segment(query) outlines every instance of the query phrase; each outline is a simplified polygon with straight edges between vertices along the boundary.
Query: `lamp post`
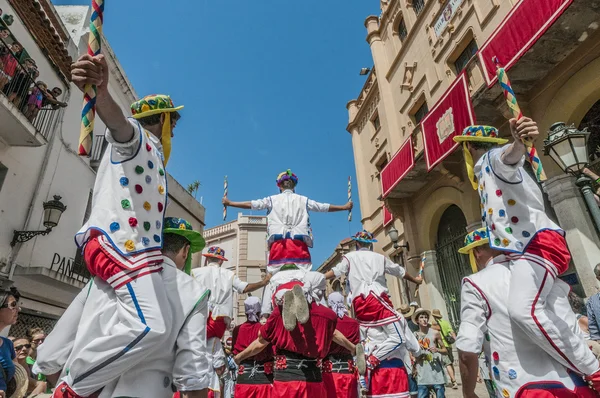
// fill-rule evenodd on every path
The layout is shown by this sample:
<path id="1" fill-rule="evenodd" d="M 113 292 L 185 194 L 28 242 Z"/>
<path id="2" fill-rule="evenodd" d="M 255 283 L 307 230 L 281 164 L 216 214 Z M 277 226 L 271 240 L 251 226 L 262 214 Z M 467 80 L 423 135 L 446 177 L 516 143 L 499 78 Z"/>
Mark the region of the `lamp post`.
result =
<path id="1" fill-rule="evenodd" d="M 600 231 L 600 209 L 595 200 L 591 184 L 592 180 L 582 172 L 588 164 L 588 158 L 587 143 L 590 133 L 586 128 L 579 130 L 573 125 L 568 126 L 563 122 L 557 122 L 552 125 L 548 133 L 548 138 L 544 140 L 544 153 L 552 158 L 563 171 L 576 177 L 576 184 L 580 189 L 597 230 Z"/>
<path id="2" fill-rule="evenodd" d="M 392 242 L 393 244 L 394 249 L 402 248 L 406 248 L 407 251 L 410 251 L 410 246 L 408 242 L 407 242 L 403 245 L 399 245 L 398 243 L 399 239 L 399 235 L 398 231 L 393 227 L 395 226 L 391 226 L 388 230 L 387 234 Z"/>
<path id="3" fill-rule="evenodd" d="M 13 238 L 10 245 L 13 247 L 18 243 L 24 243 L 39 235 L 46 235 L 50 233 L 53 228 L 57 226 L 64 211 L 66 210 L 67 206 L 60 201 L 61 197 L 57 195 L 54 195 L 54 199 L 43 203 L 44 212 L 43 223 L 47 230 L 31 231 L 13 231 Z"/>

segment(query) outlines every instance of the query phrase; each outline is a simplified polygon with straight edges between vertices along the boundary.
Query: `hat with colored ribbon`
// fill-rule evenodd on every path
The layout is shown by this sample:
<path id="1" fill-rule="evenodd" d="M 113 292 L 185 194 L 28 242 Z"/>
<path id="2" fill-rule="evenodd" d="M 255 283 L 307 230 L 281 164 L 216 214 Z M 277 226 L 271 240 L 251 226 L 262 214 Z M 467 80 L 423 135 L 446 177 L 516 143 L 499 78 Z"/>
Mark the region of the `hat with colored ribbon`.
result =
<path id="1" fill-rule="evenodd" d="M 204 257 L 210 258 L 214 258 L 219 259 L 225 261 L 229 261 L 225 257 L 225 252 L 222 248 L 215 246 L 213 246 L 209 248 L 207 253 L 203 254 Z"/>
<path id="2" fill-rule="evenodd" d="M 131 110 L 133 118 L 138 119 L 157 114 L 166 114 L 162 128 L 161 139 L 166 165 L 169 159 L 171 151 L 171 136 L 172 132 L 171 123 L 171 113 L 176 112 L 176 118 L 180 118 L 177 112 L 183 108 L 183 105 L 175 107 L 170 96 L 161 94 L 152 94 L 154 95 L 149 95 L 135 102 L 131 106 Z"/>
<path id="3" fill-rule="evenodd" d="M 476 273 L 478 269 L 473 251 L 476 247 L 484 245 L 489 243 L 489 238 L 488 233 L 486 228 L 481 228 L 468 233 L 465 237 L 464 242 L 464 246 L 458 250 L 459 253 L 464 254 L 468 254 L 469 256 L 471 267 L 473 272 Z"/>
<path id="4" fill-rule="evenodd" d="M 182 218 L 170 217 L 165 217 L 163 225 L 163 234 L 176 234 L 182 236 L 188 240 L 191 246 L 189 251 L 184 270 L 189 275 L 191 271 L 191 266 L 192 254 L 203 250 L 205 246 L 205 240 L 199 232 L 193 230 L 191 224 Z"/>
<path id="5" fill-rule="evenodd" d="M 298 177 L 289 169 L 277 175 L 276 183 L 278 187 L 285 181 L 290 180 L 295 184 L 293 185 L 297 185 L 298 181 Z"/>
<path id="6" fill-rule="evenodd" d="M 365 230 L 362 231 L 357 233 L 350 239 L 360 242 L 365 243 L 373 243 L 378 241 L 375 239 L 373 234 Z"/>
<path id="7" fill-rule="evenodd" d="M 462 135 L 453 137 L 453 140 L 458 143 L 463 142 L 463 152 L 465 159 L 468 176 L 474 189 L 477 190 L 478 183 L 475 181 L 474 170 L 474 162 L 467 146 L 467 142 L 474 142 L 491 143 L 501 145 L 507 143 L 508 139 L 500 138 L 498 130 L 494 127 L 481 125 L 472 125 L 474 126 L 469 126 L 464 129 Z"/>

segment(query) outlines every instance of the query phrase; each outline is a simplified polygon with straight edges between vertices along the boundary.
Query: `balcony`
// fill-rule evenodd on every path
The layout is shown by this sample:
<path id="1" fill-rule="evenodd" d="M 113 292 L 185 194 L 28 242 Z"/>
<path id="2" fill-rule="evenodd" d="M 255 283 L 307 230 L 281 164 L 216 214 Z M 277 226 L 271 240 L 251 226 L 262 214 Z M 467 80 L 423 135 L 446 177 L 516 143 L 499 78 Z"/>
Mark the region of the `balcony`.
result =
<path id="1" fill-rule="evenodd" d="M 25 70 L 25 68 L 10 51 L 0 59 L 1 72 L 0 77 L 0 139 L 12 146 L 22 146 L 35 147 L 45 145 L 48 141 L 61 112 L 59 105 L 50 103 L 49 100 L 56 101 L 43 94 L 44 101 L 41 109 L 34 109 L 36 105 L 28 106 L 28 100 L 31 90 L 36 88 L 36 84 L 33 78 Z M 10 71 L 9 63 L 14 67 L 14 71 Z"/>

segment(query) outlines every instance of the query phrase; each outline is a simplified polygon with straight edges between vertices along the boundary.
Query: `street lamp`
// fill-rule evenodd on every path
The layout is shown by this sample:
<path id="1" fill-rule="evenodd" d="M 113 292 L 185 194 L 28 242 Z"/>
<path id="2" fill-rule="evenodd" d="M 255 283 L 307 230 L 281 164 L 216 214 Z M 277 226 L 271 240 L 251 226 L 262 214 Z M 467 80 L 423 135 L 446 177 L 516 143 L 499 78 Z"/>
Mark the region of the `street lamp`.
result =
<path id="1" fill-rule="evenodd" d="M 388 230 L 388 235 L 393 244 L 394 249 L 402 248 L 406 248 L 407 251 L 410 251 L 410 246 L 408 242 L 407 243 L 403 245 L 399 245 L 398 243 L 399 239 L 399 235 L 397 230 L 392 225 Z"/>
<path id="2" fill-rule="evenodd" d="M 596 203 L 591 185 L 592 180 L 582 172 L 588 164 L 588 158 L 587 143 L 590 133 L 586 128 L 579 130 L 573 125 L 568 126 L 563 122 L 557 122 L 552 125 L 548 133 L 548 137 L 544 142 L 544 153 L 552 158 L 563 171 L 576 177 L 576 184 L 580 189 L 593 219 L 597 229 L 600 230 L 600 209 Z"/>
<path id="3" fill-rule="evenodd" d="M 44 213 L 43 220 L 43 224 L 46 228 L 46 230 L 34 231 L 14 231 L 12 240 L 10 245 L 13 247 L 18 243 L 24 243 L 39 235 L 46 235 L 50 233 L 53 228 L 57 226 L 64 211 L 66 210 L 67 206 L 60 201 L 61 197 L 57 195 L 54 195 L 54 200 L 43 203 Z"/>

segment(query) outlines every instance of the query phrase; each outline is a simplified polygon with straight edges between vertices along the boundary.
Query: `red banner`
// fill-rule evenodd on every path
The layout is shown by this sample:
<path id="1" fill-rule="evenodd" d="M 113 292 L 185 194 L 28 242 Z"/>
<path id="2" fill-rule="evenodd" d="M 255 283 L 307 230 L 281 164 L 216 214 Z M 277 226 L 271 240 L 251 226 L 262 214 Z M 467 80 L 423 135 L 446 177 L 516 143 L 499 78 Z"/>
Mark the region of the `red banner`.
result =
<path id="1" fill-rule="evenodd" d="M 511 68 L 524 53 L 528 51 L 531 47 L 569 6 L 573 0 L 520 0 L 511 10 L 505 18 L 479 50 L 478 55 L 480 62 L 483 67 L 486 82 L 489 88 L 497 81 L 496 68 L 492 58 L 497 57 L 501 65 L 507 70 Z"/>
<path id="2" fill-rule="evenodd" d="M 393 189 L 408 173 L 414 166 L 414 152 L 411 139 L 409 137 L 381 172 L 382 196 L 384 199 Z"/>
<path id="3" fill-rule="evenodd" d="M 421 127 L 423 135 L 425 155 L 428 171 L 432 169 L 447 156 L 455 150 L 458 144 L 453 141 L 452 137 L 462 134 L 463 129 L 471 125 L 475 124 L 475 119 L 473 105 L 470 97 L 467 82 L 466 75 L 463 71 L 447 90 L 436 104 L 428 113 L 421 123 Z"/>
<path id="4" fill-rule="evenodd" d="M 384 203 L 383 208 L 383 226 L 384 228 L 392 222 L 394 218 L 392 214 L 390 213 Z"/>

